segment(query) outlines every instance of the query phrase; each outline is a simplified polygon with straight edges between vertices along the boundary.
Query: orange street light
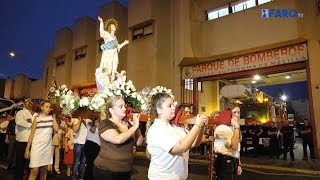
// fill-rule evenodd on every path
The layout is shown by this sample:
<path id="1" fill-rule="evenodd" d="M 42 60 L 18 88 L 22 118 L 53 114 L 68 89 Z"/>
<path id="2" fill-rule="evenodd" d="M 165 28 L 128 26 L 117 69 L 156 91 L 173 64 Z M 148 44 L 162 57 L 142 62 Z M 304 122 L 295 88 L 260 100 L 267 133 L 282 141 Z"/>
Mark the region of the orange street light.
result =
<path id="1" fill-rule="evenodd" d="M 19 61 L 24 67 L 24 71 L 28 71 L 28 64 L 24 61 L 22 61 L 26 58 L 23 56 L 23 54 L 15 52 L 16 51 L 11 51 L 10 50 L 9 55 L 12 59 L 15 59 Z M 25 72 L 21 72 L 25 75 L 28 73 Z"/>
<path id="2" fill-rule="evenodd" d="M 8 54 L 12 57 L 15 57 L 16 55 L 17 54 L 13 51 L 12 51 Z"/>

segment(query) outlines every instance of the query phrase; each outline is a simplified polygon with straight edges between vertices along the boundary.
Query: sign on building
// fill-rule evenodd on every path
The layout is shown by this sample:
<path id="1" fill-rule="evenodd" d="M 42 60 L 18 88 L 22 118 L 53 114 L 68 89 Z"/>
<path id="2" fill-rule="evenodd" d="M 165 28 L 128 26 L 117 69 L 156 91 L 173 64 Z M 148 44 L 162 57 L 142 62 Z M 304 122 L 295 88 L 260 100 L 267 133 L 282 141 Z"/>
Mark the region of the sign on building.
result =
<path id="1" fill-rule="evenodd" d="M 196 65 L 185 67 L 183 67 L 182 72 L 182 79 L 190 79 L 199 77 L 203 77 L 215 75 L 224 74 L 243 71 L 254 69 L 274 66 L 293 63 L 301 61 L 306 61 L 308 58 L 307 50 L 307 46 L 304 42 L 304 44 L 300 44 L 276 49 L 249 54 L 242 56 L 213 61 L 211 62 Z"/>

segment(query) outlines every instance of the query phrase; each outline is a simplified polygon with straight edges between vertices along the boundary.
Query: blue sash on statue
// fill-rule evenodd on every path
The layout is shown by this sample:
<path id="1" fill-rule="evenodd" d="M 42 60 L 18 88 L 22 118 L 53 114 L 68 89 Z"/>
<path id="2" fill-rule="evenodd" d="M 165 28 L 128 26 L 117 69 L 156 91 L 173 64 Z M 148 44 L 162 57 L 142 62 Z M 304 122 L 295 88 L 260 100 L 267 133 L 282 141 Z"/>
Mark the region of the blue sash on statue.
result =
<path id="1" fill-rule="evenodd" d="M 101 50 L 103 50 L 103 51 L 117 48 L 118 43 L 117 40 L 118 39 L 109 38 L 107 41 L 105 38 L 105 43 L 100 46 Z"/>

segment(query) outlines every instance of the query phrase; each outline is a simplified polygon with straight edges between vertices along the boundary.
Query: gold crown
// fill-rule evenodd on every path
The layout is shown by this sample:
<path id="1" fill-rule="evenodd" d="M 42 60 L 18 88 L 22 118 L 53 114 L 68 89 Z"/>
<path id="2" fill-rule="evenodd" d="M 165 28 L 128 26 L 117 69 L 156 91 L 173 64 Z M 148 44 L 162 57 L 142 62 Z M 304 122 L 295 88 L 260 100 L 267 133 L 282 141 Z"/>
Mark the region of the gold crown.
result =
<path id="1" fill-rule="evenodd" d="M 112 24 L 114 24 L 117 30 L 119 26 L 119 24 L 114 18 L 110 18 L 108 19 L 104 22 L 104 27 L 107 31 L 108 29 L 108 27 Z"/>

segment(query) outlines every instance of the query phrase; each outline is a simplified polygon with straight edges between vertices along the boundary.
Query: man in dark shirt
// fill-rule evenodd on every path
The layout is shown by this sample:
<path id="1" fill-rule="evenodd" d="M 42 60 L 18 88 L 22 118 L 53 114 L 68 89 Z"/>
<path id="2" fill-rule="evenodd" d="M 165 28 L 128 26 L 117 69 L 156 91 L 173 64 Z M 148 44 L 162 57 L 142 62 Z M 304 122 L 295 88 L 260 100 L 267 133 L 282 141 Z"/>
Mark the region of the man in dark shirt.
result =
<path id="1" fill-rule="evenodd" d="M 288 149 L 290 152 L 290 157 L 292 161 L 296 160 L 294 158 L 293 145 L 294 147 L 294 131 L 293 126 L 290 126 L 288 122 L 289 121 L 285 121 L 285 125 L 282 127 L 280 131 L 282 135 L 282 142 L 284 149 L 283 160 L 285 160 L 287 159 L 287 155 Z"/>
<path id="2" fill-rule="evenodd" d="M 4 114 L 2 116 L 1 114 L 0 121 L 0 158 L 3 159 L 1 158 L 5 159 L 7 157 L 8 149 L 7 143 L 6 145 L 5 142 L 7 127 L 9 122 L 7 118 L 7 116 L 8 115 Z"/>
<path id="3" fill-rule="evenodd" d="M 269 154 L 272 159 L 273 155 L 276 155 L 277 158 L 279 158 L 278 148 L 279 149 L 278 143 L 279 145 L 277 136 L 278 130 L 275 126 L 275 124 L 273 121 L 270 125 L 270 127 L 268 129 L 268 137 L 270 138 L 269 145 L 269 153 L 271 154 Z"/>
<path id="4" fill-rule="evenodd" d="M 304 119 L 304 124 L 301 128 L 300 130 L 303 143 L 303 160 L 307 160 L 307 145 L 309 146 L 310 154 L 311 159 L 315 159 L 313 149 L 314 148 L 312 138 L 312 129 L 309 123 L 308 119 Z"/>
<path id="5" fill-rule="evenodd" d="M 250 129 L 249 128 L 249 133 L 252 137 L 254 149 L 254 157 L 257 157 L 259 152 L 259 139 L 260 135 L 264 132 L 263 131 L 262 129 L 261 126 L 257 125 L 257 122 L 255 121 L 251 122 L 253 123 Z"/>
<path id="6" fill-rule="evenodd" d="M 14 150 L 15 144 L 15 124 L 16 126 L 15 120 L 13 116 L 9 115 L 8 117 L 9 121 L 8 128 L 7 126 L 6 139 L 6 144 L 8 144 L 8 154 L 7 161 L 8 169 L 12 168 L 13 165 L 14 167 L 15 161 L 14 163 L 15 152 L 15 148 Z"/>

